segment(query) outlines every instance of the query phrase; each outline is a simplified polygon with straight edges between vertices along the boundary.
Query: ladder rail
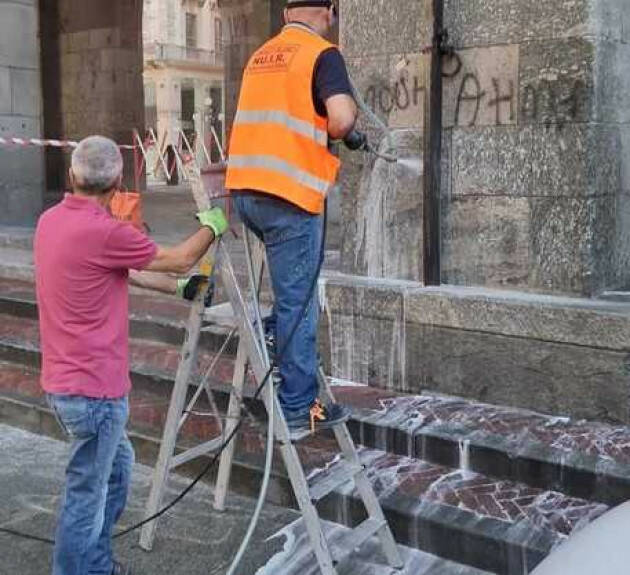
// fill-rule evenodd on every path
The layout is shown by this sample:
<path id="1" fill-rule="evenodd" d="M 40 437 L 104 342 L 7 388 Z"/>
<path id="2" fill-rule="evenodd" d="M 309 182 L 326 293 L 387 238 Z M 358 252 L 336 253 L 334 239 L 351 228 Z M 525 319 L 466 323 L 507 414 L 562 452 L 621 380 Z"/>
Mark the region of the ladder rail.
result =
<path id="1" fill-rule="evenodd" d="M 190 377 L 196 362 L 198 345 L 202 323 L 205 311 L 204 297 L 198 297 L 191 307 L 188 326 L 177 371 L 161 444 L 145 514 L 145 518 L 150 517 L 156 513 L 161 506 L 172 459 L 174 454 L 178 432 L 178 425 L 184 408 Z M 153 544 L 158 521 L 153 521 L 143 526 L 140 538 L 140 546 L 146 550 L 150 550 Z"/>
<path id="2" fill-rule="evenodd" d="M 260 244 L 254 263 L 247 230 L 244 237 L 250 286 L 252 292 L 254 318 L 253 322 L 238 283 L 227 248 L 222 241 L 215 241 L 202 267 L 220 277 L 229 300 L 239 337 L 239 342 L 230 398 L 223 438 L 209 441 L 175 456 L 176 442 L 193 370 L 196 365 L 200 337 L 206 313 L 203 296 L 198 297 L 191 308 L 188 326 L 174 385 L 158 461 L 155 470 L 145 517 L 151 517 L 160 508 L 170 470 L 175 466 L 205 453 L 233 434 L 241 416 L 243 390 L 249 367 L 259 388 L 258 393 L 267 411 L 273 418 L 273 431 L 318 564 L 323 575 L 337 575 L 336 564 L 331 548 L 323 533 L 323 529 L 296 446 L 292 440 L 277 393 L 263 393 L 262 384 L 274 386 L 259 306 L 259 298 L 264 262 Z M 334 427 L 335 437 L 345 460 L 353 469 L 352 477 L 367 511 L 368 518 L 347 541 L 360 544 L 373 533 L 377 533 L 389 564 L 399 569 L 403 564 L 392 533 L 345 423 Z M 224 511 L 235 449 L 235 441 L 231 441 L 222 452 L 217 478 L 214 507 Z M 209 207 L 209 198 L 202 185 L 199 171 L 193 167 L 190 172 L 193 194 L 199 210 Z M 140 540 L 141 548 L 151 550 L 158 522 L 154 521 L 143 527 Z M 327 401 L 335 401 L 324 372 L 320 369 L 319 374 L 321 393 Z M 337 559 L 351 555 L 352 549 L 334 550 Z M 202 391 L 198 391 L 186 409 L 188 412 Z M 208 381 L 205 377 L 201 386 L 210 394 Z"/>
<path id="3" fill-rule="evenodd" d="M 308 484 L 299 460 L 296 448 L 290 440 L 290 435 L 276 393 L 272 405 L 267 394 L 262 394 L 262 399 L 268 411 L 274 410 L 274 432 L 281 446 L 280 450 L 299 506 L 301 511 L 323 575 L 336 575 L 330 550 L 327 542 L 324 536 L 318 514 L 310 498 Z M 270 375 L 260 351 L 257 346 L 255 335 L 255 330 L 248 316 L 243 298 L 238 286 L 232 265 L 229 259 L 222 257 L 220 269 L 223 285 L 233 306 L 233 311 L 239 325 L 239 331 L 250 360 L 250 364 L 255 378 L 259 386 Z M 274 385 L 269 380 L 266 385 Z"/>

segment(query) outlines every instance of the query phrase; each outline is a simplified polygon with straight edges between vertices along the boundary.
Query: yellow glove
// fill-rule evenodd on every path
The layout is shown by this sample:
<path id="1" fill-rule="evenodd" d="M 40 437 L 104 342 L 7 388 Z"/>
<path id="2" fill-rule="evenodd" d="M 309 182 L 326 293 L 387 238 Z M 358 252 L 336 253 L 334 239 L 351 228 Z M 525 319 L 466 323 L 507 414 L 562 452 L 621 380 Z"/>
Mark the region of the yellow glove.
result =
<path id="1" fill-rule="evenodd" d="M 215 238 L 218 238 L 226 232 L 229 226 L 228 222 L 222 209 L 217 207 L 200 212 L 196 216 L 202 226 L 210 228 L 213 231 Z"/>

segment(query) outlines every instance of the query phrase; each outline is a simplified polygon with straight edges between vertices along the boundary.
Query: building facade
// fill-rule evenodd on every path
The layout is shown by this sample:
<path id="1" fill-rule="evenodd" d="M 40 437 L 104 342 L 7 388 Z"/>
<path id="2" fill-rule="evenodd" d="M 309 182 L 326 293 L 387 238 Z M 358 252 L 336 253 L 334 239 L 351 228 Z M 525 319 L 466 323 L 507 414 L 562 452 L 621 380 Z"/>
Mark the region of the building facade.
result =
<path id="1" fill-rule="evenodd" d="M 199 130 L 200 126 L 207 129 L 212 122 L 220 138 L 224 138 L 224 129 L 223 23 L 216 0 L 145 0 L 143 10 L 144 86 L 145 98 L 145 121 L 147 129 L 153 128 L 159 139 L 176 145 L 181 129 L 187 136 Z"/>

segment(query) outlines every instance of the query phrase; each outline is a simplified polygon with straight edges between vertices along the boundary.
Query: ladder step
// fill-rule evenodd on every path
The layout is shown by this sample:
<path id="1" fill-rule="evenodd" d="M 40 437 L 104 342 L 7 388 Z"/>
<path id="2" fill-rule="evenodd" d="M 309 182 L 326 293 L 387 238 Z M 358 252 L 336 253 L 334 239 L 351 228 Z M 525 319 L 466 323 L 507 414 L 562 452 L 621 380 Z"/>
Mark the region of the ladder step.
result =
<path id="1" fill-rule="evenodd" d="M 309 488 L 310 497 L 313 502 L 319 501 L 348 481 L 353 479 L 359 473 L 363 471 L 362 466 L 342 461 L 315 477 Z"/>
<path id="2" fill-rule="evenodd" d="M 386 520 L 380 520 L 373 518 L 368 518 L 352 530 L 345 534 L 337 541 L 331 544 L 331 552 L 334 563 L 337 564 L 343 561 L 356 549 L 360 547 L 371 537 L 387 526 Z"/>
<path id="3" fill-rule="evenodd" d="M 235 328 L 238 324 L 230 301 L 225 303 L 214 305 L 205 309 L 204 321 L 216 326 L 228 328 Z M 261 305 L 261 314 L 263 318 L 271 314 L 271 307 L 262 305 Z"/>
<path id="4" fill-rule="evenodd" d="M 219 437 L 203 443 L 195 447 L 189 449 L 173 457 L 171 460 L 169 468 L 173 469 L 201 456 L 211 452 L 217 451 L 223 443 L 223 437 Z"/>

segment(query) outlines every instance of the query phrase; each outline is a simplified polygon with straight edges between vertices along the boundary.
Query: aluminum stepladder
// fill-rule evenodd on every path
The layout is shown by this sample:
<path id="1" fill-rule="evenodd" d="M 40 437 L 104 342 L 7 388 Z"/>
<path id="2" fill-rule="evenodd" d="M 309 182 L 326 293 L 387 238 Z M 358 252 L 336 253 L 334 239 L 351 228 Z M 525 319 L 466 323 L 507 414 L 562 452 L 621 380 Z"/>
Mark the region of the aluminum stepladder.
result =
<path id="1" fill-rule="evenodd" d="M 323 575 L 336 575 L 336 564 L 343 560 L 374 535 L 378 536 L 388 563 L 394 568 L 403 568 L 403 563 L 393 536 L 346 424 L 338 424 L 333 430 L 343 457 L 335 472 L 318 483 L 309 485 L 276 395 L 263 392 L 260 396 L 269 414 L 273 409 L 275 438 L 291 483 L 318 564 Z M 183 346 L 145 516 L 149 517 L 160 509 L 170 470 L 193 459 L 218 450 L 226 437 L 231 434 L 240 416 L 244 384 L 249 366 L 257 385 L 267 376 L 269 365 L 262 330 L 255 327 L 247 304 L 239 287 L 229 255 L 223 242 L 216 242 L 214 249 L 214 273 L 219 276 L 231 307 L 231 318 L 222 325 L 238 330 L 239 342 L 226 423 L 222 436 L 175 455 L 176 439 L 183 420 L 189 384 L 196 362 L 200 334 L 205 320 L 212 321 L 218 317 L 213 308 L 205 309 L 204 298 L 200 297 L 192 304 L 186 336 Z M 367 512 L 367 519 L 350 531 L 332 547 L 327 543 L 315 504 L 348 480 L 353 480 Z M 219 510 L 224 510 L 233 459 L 235 440 L 222 453 L 217 478 L 214 507 Z M 259 244 L 252 257 L 247 248 L 251 278 L 261 278 L 264 264 L 263 249 Z M 198 174 L 194 174 L 191 181 L 198 209 L 208 208 L 209 201 Z M 154 521 L 144 526 L 140 539 L 141 548 L 151 550 L 158 522 Z M 320 392 L 324 401 L 335 401 L 326 377 L 320 369 Z M 211 393 L 205 377 L 203 383 L 210 397 Z M 254 280 L 251 293 L 257 293 L 257 286 Z M 192 401 L 201 393 L 201 385 Z"/>

